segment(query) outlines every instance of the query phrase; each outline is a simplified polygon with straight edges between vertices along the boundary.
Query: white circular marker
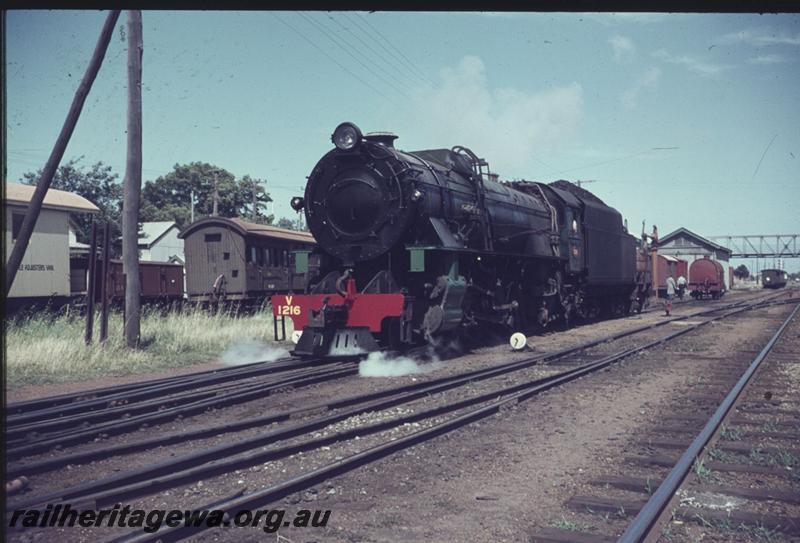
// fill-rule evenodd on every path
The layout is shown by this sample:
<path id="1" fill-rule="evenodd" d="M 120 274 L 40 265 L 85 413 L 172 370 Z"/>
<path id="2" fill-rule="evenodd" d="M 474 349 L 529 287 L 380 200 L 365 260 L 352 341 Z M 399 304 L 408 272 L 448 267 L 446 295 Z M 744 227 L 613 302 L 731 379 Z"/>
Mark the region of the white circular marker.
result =
<path id="1" fill-rule="evenodd" d="M 510 344 L 513 350 L 520 350 L 524 349 L 527 345 L 527 339 L 526 335 L 520 332 L 515 332 L 517 333 L 512 334 L 510 338 Z"/>
<path id="2" fill-rule="evenodd" d="M 297 330 L 293 331 L 290 338 L 293 344 L 298 344 L 299 341 L 302 334 L 302 330 Z"/>

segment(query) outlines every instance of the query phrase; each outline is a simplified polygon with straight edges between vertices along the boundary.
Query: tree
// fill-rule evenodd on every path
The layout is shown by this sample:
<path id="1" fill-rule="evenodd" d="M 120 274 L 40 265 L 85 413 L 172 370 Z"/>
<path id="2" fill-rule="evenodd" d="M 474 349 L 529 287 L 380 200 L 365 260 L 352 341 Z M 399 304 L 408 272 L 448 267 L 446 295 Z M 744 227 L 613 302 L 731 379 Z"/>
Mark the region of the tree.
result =
<path id="1" fill-rule="evenodd" d="M 741 280 L 741 279 L 745 279 L 749 277 L 750 273 L 747 267 L 743 264 L 735 268 L 734 272 L 733 272 L 735 277 Z"/>
<path id="2" fill-rule="evenodd" d="M 306 229 L 301 218 L 292 219 L 284 217 L 281 217 L 276 224 L 277 227 L 291 230 L 300 231 L 306 231 Z"/>
<path id="3" fill-rule="evenodd" d="M 251 220 L 254 216 L 260 223 L 271 224 L 273 217 L 260 214 L 260 207 L 268 202 L 272 201 L 261 180 L 246 175 L 238 182 L 232 173 L 209 163 L 193 162 L 185 165 L 175 164 L 171 172 L 152 181 L 147 181 L 143 188 L 140 221 L 175 221 L 181 229 L 191 222 L 191 198 L 194 191 L 194 219 L 212 215 L 213 206 L 215 177 L 216 178 L 218 197 L 218 215 L 224 217 L 241 217 Z M 254 187 L 256 191 L 256 210 L 252 205 Z"/>
<path id="4" fill-rule="evenodd" d="M 121 212 L 122 186 L 118 179 L 118 174 L 113 172 L 112 168 L 99 161 L 90 167 L 88 171 L 81 163 L 84 157 L 83 156 L 69 160 L 58 168 L 51 184 L 52 188 L 79 194 L 96 205 L 100 210 L 99 219 L 111 223 L 111 238 L 116 242 L 121 237 Z M 77 233 L 79 242 L 87 244 L 90 230 L 91 219 L 88 214 L 74 214 L 73 219 L 82 231 Z M 42 174 L 42 170 L 23 174 L 23 182 L 30 185 L 35 185 Z"/>

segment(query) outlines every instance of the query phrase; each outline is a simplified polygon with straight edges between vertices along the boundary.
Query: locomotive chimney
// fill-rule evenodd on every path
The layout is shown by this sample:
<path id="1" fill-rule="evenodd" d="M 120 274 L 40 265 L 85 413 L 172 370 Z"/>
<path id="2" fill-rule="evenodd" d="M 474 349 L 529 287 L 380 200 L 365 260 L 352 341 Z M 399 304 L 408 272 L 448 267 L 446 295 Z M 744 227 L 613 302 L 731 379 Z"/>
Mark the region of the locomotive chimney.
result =
<path id="1" fill-rule="evenodd" d="M 393 133 L 389 132 L 372 132 L 365 135 L 364 138 L 367 141 L 381 144 L 385 146 L 390 148 L 394 148 L 393 141 L 399 137 Z"/>

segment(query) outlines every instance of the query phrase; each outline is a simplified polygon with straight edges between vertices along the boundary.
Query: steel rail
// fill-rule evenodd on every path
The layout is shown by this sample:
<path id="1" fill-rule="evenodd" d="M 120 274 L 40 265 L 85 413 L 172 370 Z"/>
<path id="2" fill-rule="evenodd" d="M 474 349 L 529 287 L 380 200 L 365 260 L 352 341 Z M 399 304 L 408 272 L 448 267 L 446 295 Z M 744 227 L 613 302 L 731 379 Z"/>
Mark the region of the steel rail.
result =
<path id="1" fill-rule="evenodd" d="M 529 367 L 539 362 L 545 362 L 558 359 L 591 347 L 665 325 L 675 321 L 691 318 L 719 311 L 715 308 L 709 310 L 661 321 L 587 342 L 551 353 L 546 353 L 522 360 L 415 384 L 401 386 L 306 407 L 271 415 L 242 420 L 234 423 L 203 428 L 189 432 L 175 433 L 137 442 L 131 442 L 106 448 L 80 452 L 22 465 L 11 465 L 7 467 L 8 475 L 31 474 L 54 469 L 70 464 L 85 462 L 120 454 L 125 454 L 144 449 L 172 444 L 213 435 L 281 422 L 303 414 L 349 407 L 398 394 L 406 394 L 421 390 L 428 394 L 462 385 L 467 382 L 487 379 Z M 350 415 L 361 413 L 369 409 L 375 409 L 371 404 L 358 410 L 350 410 Z M 744 302 L 729 304 L 727 308 L 734 308 Z M 60 444 L 52 439 L 48 444 L 52 446 Z"/>
<path id="2" fill-rule="evenodd" d="M 646 503 L 619 539 L 619 543 L 638 543 L 644 541 L 675 494 L 689 474 L 696 459 L 705 448 L 711 438 L 718 430 L 743 390 L 800 309 L 798 305 L 755 358 L 722 402 L 701 431 L 692 442 L 655 492 Z"/>
<path id="3" fill-rule="evenodd" d="M 504 408 L 528 399 L 544 391 L 604 368 L 620 360 L 683 335 L 715 321 L 747 311 L 761 304 L 753 304 L 752 306 L 736 309 L 728 313 L 674 332 L 644 345 L 628 349 L 595 362 L 552 376 L 511 387 L 514 391 L 507 396 L 448 420 L 389 442 L 378 445 L 307 473 L 248 495 L 215 505 L 217 509 L 229 512 L 242 509 L 260 507 L 293 493 L 310 487 L 394 453 L 467 425 L 499 412 Z M 207 526 L 193 527 L 181 526 L 163 528 L 154 533 L 137 533 L 111 539 L 108 543 L 135 543 L 176 541 L 188 537 L 208 528 Z M 112 492 L 95 496 L 86 496 L 87 500 L 97 499 L 110 500 L 116 496 Z M 497 398 L 499 390 L 482 396 Z M 146 488 L 146 482 L 140 482 L 140 488 Z M 133 488 L 121 489 L 130 493 Z M 196 476 L 199 472 L 195 470 L 191 475 Z M 257 454 L 254 459 L 262 460 Z M 440 406 L 437 411 L 448 406 Z M 172 476 L 178 478 L 180 473 Z"/>
<path id="4" fill-rule="evenodd" d="M 265 376 L 246 376 L 254 381 L 243 381 L 244 377 L 229 383 L 224 376 L 218 380 L 224 384 L 220 387 L 217 379 L 210 383 L 204 382 L 202 387 L 191 387 L 187 390 L 185 385 L 180 385 L 177 393 L 169 395 L 160 395 L 155 398 L 89 411 L 83 411 L 73 414 L 69 414 L 69 410 L 65 410 L 64 416 L 40 420 L 6 427 L 6 441 L 12 441 L 18 436 L 23 436 L 31 432 L 44 432 L 52 428 L 68 428 L 87 423 L 96 423 L 119 418 L 120 414 L 131 415 L 154 410 L 166 405 L 176 405 L 196 402 L 202 399 L 217 396 L 228 389 L 235 388 L 248 388 L 254 384 L 267 385 L 284 382 L 309 375 L 326 371 L 329 366 L 322 369 L 316 368 L 304 368 L 293 371 L 283 372 L 277 376 L 269 374 Z M 205 387 L 219 385 L 215 388 L 210 390 Z"/>
<path id="5" fill-rule="evenodd" d="M 267 395 L 270 391 L 290 386 L 305 386 L 355 374 L 358 370 L 356 366 L 315 374 L 280 383 L 267 388 L 260 385 L 256 385 L 243 392 L 230 393 L 213 398 L 199 401 L 192 404 L 170 408 L 161 411 L 134 416 L 121 421 L 117 420 L 99 424 L 87 429 L 79 428 L 63 434 L 42 436 L 42 438 L 6 450 L 6 459 L 17 459 L 30 454 L 45 452 L 57 446 L 72 445 L 83 442 L 103 434 L 108 435 L 121 433 L 125 430 L 139 429 L 144 424 L 152 424 L 172 420 L 179 416 L 198 413 L 213 408 L 217 408 L 247 402 Z"/>
<path id="6" fill-rule="evenodd" d="M 243 378 L 254 375 L 278 373 L 324 364 L 322 359 L 303 361 L 285 358 L 286 362 L 257 362 L 235 367 L 228 367 L 126 385 L 117 385 L 103 388 L 22 402 L 7 406 L 7 421 L 12 424 L 23 421 L 36 420 L 39 414 L 56 415 L 84 407 L 88 409 L 96 405 L 102 405 L 112 400 L 128 399 L 134 394 L 138 393 L 180 390 L 181 386 L 202 386 L 203 382 L 215 383 L 232 377 Z"/>
<path id="7" fill-rule="evenodd" d="M 143 492 L 150 493 L 161 488 L 169 488 L 187 480 L 194 480 L 201 476 L 227 472 L 237 468 L 292 454 L 298 450 L 309 450 L 325 444 L 328 440 L 314 440 L 301 444 L 265 451 L 258 451 L 243 458 L 229 458 L 233 455 L 270 443 L 306 434 L 352 416 L 351 411 L 284 428 L 232 444 L 226 444 L 147 467 L 33 498 L 23 503 L 14 503 L 13 508 L 27 507 L 44 503 L 51 503 L 67 500 L 73 503 L 85 501 L 116 500 Z M 491 400 L 496 400 L 498 396 L 523 392 L 533 386 L 541 386 L 549 388 L 548 383 L 559 384 L 578 376 L 603 368 L 619 360 L 689 332 L 710 322 L 751 309 L 746 307 L 719 317 L 682 329 L 638 347 L 628 349 L 594 362 L 551 376 L 503 388 L 388 422 L 390 428 L 411 420 L 421 420 L 458 410 Z M 431 394 L 432 390 L 423 390 L 412 395 L 381 402 L 358 410 L 379 410 L 423 396 Z M 355 429 L 353 436 L 383 430 L 384 424 L 373 427 Z M 348 438 L 337 434 L 333 442 Z M 213 462 L 220 457 L 230 459 Z M 159 474 L 167 474 L 159 479 Z"/>

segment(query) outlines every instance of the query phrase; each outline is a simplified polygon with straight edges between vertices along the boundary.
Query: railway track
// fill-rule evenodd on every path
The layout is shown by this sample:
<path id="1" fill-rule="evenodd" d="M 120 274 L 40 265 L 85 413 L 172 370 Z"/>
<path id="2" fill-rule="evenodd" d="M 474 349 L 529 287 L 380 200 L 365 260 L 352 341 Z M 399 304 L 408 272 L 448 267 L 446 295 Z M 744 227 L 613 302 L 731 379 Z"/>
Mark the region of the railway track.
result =
<path id="1" fill-rule="evenodd" d="M 12 404 L 8 409 L 6 432 L 7 458 L 13 461 L 32 455 L 73 446 L 95 439 L 102 439 L 177 419 L 202 414 L 208 411 L 248 402 L 287 388 L 299 388 L 354 375 L 358 370 L 354 361 L 337 364 L 326 363 L 322 360 L 285 359 L 271 363 L 255 363 L 239 367 L 227 368 L 115 387 L 111 387 Z"/>
<path id="2" fill-rule="evenodd" d="M 575 495 L 565 503 L 567 509 L 604 519 L 599 529 L 587 524 L 578 530 L 551 527 L 538 530 L 531 539 L 536 542 L 559 543 L 575 542 L 584 543 L 717 540 L 724 541 L 797 541 L 800 536 L 800 432 L 800 399 L 797 395 L 797 378 L 800 374 L 800 307 L 797 299 L 790 299 L 795 307 L 787 317 L 774 322 L 775 332 L 763 348 L 730 363 L 693 386 L 686 406 L 661 419 L 661 423 L 639 444 L 647 454 L 625 457 L 625 464 L 638 467 L 637 477 L 613 472 L 588 481 L 603 494 Z M 615 534 L 609 534 L 609 516 L 613 519 L 633 519 Z M 790 373 L 796 376 L 794 381 L 789 380 Z"/>
<path id="3" fill-rule="evenodd" d="M 271 388 L 278 389 L 300 381 L 304 383 L 326 380 L 331 376 L 349 375 L 357 371 L 350 364 L 342 367 L 322 367 L 323 372 L 316 371 L 275 382 L 260 381 L 246 387 L 243 394 L 242 387 L 229 391 L 212 391 L 212 399 L 198 398 L 195 390 L 182 396 L 195 400 L 189 404 L 167 408 L 162 400 L 141 407 L 158 408 L 157 413 L 129 416 L 138 410 L 137 406 L 123 406 L 78 417 L 66 417 L 40 423 L 35 426 L 11 427 L 8 434 L 7 458 L 12 461 L 54 449 L 60 449 L 90 440 L 138 429 L 145 425 L 162 422 L 234 401 L 244 401 L 267 394 Z M 409 386 L 405 386 L 255 418 L 238 421 L 234 424 L 212 425 L 193 432 L 181 432 L 161 437 L 73 454 L 64 454 L 55 458 L 29 464 L 13 464 L 9 466 L 9 474 L 14 476 L 63 466 L 180 442 L 289 420 L 305 412 L 328 411 L 350 407 L 347 417 L 376 407 L 368 402 L 397 394 L 428 394 L 477 380 L 486 379 L 529 367 L 533 364 L 559 359 L 590 348 L 612 339 L 620 339 L 630 335 L 650 330 L 676 320 L 682 320 L 705 314 L 712 314 L 718 309 L 712 308 L 696 314 L 680 317 L 641 327 L 549 355 L 541 355 L 524 360 Z M 22 440 L 14 439 L 24 430 L 28 432 L 36 428 L 70 426 L 74 426 L 55 434 L 34 435 Z M 89 421 L 112 419 L 122 414 L 122 419 L 91 425 Z M 400 401 L 409 401 L 413 396 L 408 396 Z M 723 307 L 736 307 L 743 302 Z M 331 419 L 325 422 L 337 422 Z"/>
<path id="4" fill-rule="evenodd" d="M 251 504 L 265 504 L 390 454 L 486 417 L 543 391 L 596 371 L 643 350 L 657 346 L 708 324 L 773 302 L 772 295 L 758 301 L 744 301 L 662 321 L 554 353 L 549 353 L 494 367 L 326 403 L 237 423 L 237 427 L 287 421 L 307 411 L 331 411 L 328 415 L 308 419 L 300 423 L 282 426 L 249 439 L 221 445 L 137 470 L 133 470 L 51 493 L 19 500 L 9 504 L 10 508 L 30 507 L 38 504 L 68 501 L 73 503 L 89 502 L 98 506 L 148 494 L 304 451 L 308 451 L 360 436 L 375 434 L 384 430 L 422 421 L 430 425 L 425 429 L 377 446 L 257 493 L 238 497 L 215 508 L 241 508 Z M 369 426 L 275 446 L 280 442 L 306 436 L 313 432 L 362 413 L 385 409 L 462 386 L 468 383 L 521 371 L 537 364 L 562 362 L 570 357 L 579 365 L 548 376 L 523 380 L 487 393 L 472 396 Z M 198 436 L 203 432 L 217 433 L 232 430 L 229 425 L 200 430 L 193 436 L 165 436 L 119 446 L 103 451 L 87 451 L 34 463 L 8 466 L 12 474 L 34 473 L 56 468 L 60 462 L 86 462 L 98 457 L 122 454 Z M 675 321 L 704 317 L 708 319 L 617 352 L 583 364 L 581 354 L 598 345 L 655 329 Z M 158 539 L 184 538 L 186 533 L 158 531 Z"/>

